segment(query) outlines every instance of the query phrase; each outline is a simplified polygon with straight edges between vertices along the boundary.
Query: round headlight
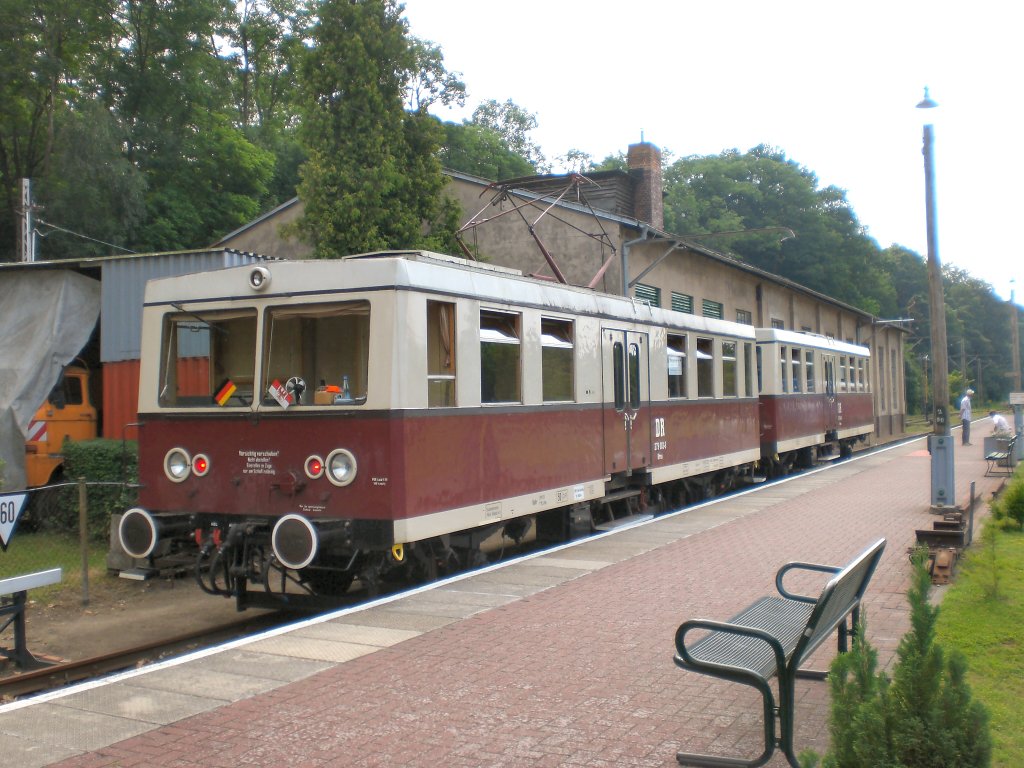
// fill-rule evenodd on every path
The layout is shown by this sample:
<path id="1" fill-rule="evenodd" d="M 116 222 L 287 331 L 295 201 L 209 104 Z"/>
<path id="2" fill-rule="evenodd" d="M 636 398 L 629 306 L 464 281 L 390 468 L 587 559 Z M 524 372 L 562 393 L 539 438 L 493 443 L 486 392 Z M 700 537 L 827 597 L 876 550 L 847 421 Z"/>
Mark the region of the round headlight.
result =
<path id="1" fill-rule="evenodd" d="M 312 455 L 306 459 L 304 468 L 306 475 L 311 479 L 317 479 L 323 475 L 324 471 L 324 463 L 322 458 L 316 455 Z"/>
<path id="2" fill-rule="evenodd" d="M 346 449 L 335 449 L 326 459 L 326 471 L 327 477 L 331 483 L 337 486 L 346 486 L 354 480 L 357 472 L 357 464 L 354 455 Z"/>
<path id="3" fill-rule="evenodd" d="M 173 482 L 183 482 L 188 476 L 191 465 L 191 459 L 187 451 L 182 448 L 175 447 L 169 450 L 165 456 L 164 463 L 164 468 L 166 476 Z"/>
<path id="4" fill-rule="evenodd" d="M 205 476 L 209 470 L 210 465 L 208 457 L 204 454 L 196 454 L 192 461 L 192 468 L 193 474 L 199 477 Z"/>

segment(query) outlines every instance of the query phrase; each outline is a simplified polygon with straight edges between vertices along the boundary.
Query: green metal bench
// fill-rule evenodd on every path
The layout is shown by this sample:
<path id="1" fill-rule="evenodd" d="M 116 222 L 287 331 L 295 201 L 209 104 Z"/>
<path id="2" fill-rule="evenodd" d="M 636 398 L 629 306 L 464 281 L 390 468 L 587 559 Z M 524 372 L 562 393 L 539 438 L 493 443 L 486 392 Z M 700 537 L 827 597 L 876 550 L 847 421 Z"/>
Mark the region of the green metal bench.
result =
<path id="1" fill-rule="evenodd" d="M 1005 450 L 1001 451 L 992 451 L 985 455 L 985 459 L 987 463 L 986 476 L 991 476 L 1003 474 L 1010 475 L 1013 473 L 1014 463 L 1013 458 L 1018 435 L 1014 434 L 1007 442 Z M 1006 471 L 999 471 L 1004 468 Z"/>
<path id="2" fill-rule="evenodd" d="M 62 568 L 48 570 L 4 579 L 0 579 L 0 620 L 7 617 L 0 625 L 0 633 L 13 623 L 14 627 L 14 649 L 0 648 L 0 654 L 15 662 L 20 668 L 24 669 L 44 665 L 28 651 L 26 638 L 25 619 L 25 612 L 28 590 L 58 583 L 62 580 Z"/>
<path id="3" fill-rule="evenodd" d="M 879 539 L 844 567 L 792 562 L 779 569 L 776 576 L 776 586 L 779 596 L 763 597 L 726 622 L 699 619 L 686 621 L 677 629 L 675 663 L 682 668 L 752 686 L 762 693 L 764 710 L 764 752 L 754 760 L 679 752 L 676 759 L 682 766 L 762 766 L 770 759 L 776 748 L 781 749 L 793 767 L 800 768 L 793 750 L 795 681 L 798 676 L 824 677 L 826 673 L 801 670 L 800 665 L 837 629 L 839 652 L 847 651 L 847 637 L 857 626 L 860 602 L 885 547 L 885 539 Z M 783 583 L 786 574 L 795 569 L 834 574 L 818 597 L 793 594 L 785 589 Z M 702 630 L 708 632 L 695 641 L 689 641 L 689 633 Z M 778 703 L 770 683 L 773 677 L 778 678 Z M 779 732 L 776 736 L 776 719 L 779 723 Z"/>

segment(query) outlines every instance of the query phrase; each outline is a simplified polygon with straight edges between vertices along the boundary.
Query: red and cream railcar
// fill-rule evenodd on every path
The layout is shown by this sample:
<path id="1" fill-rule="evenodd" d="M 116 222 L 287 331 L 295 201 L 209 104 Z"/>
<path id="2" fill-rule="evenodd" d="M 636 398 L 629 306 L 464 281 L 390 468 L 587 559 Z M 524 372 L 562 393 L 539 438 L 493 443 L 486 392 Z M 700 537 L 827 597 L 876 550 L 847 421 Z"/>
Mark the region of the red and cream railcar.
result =
<path id="1" fill-rule="evenodd" d="M 760 400 L 761 446 L 766 466 L 772 474 L 784 474 L 795 466 L 809 466 L 820 460 L 848 456 L 856 442 L 864 440 L 874 429 L 872 398 L 870 384 L 870 351 L 867 347 L 841 342 L 821 336 L 778 329 L 758 329 L 756 333 Z"/>
<path id="2" fill-rule="evenodd" d="M 161 543 L 199 547 L 201 581 L 208 590 L 237 596 L 240 608 L 297 583 L 318 594 L 344 590 L 355 576 L 371 585 L 392 567 L 416 567 L 428 575 L 449 559 L 473 562 L 487 541 L 519 540 L 537 530 L 565 533 L 606 523 L 613 517 L 731 484 L 760 458 L 753 327 L 661 310 L 626 299 L 522 277 L 518 272 L 422 252 L 372 254 L 333 261 L 284 262 L 153 281 L 146 287 L 139 403 L 139 507 L 124 514 L 119 527 L 123 547 L 131 556 L 146 557 Z"/>

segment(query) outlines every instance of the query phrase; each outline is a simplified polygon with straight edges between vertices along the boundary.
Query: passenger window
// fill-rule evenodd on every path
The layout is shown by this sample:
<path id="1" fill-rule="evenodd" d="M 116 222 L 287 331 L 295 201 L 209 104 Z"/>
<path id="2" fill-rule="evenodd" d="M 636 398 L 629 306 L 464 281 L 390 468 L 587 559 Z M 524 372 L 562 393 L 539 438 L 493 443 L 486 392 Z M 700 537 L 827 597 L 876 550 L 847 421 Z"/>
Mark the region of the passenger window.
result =
<path id="1" fill-rule="evenodd" d="M 520 342 L 520 318 L 519 314 L 490 310 L 481 310 L 480 317 L 481 361 L 481 403 L 521 403 L 520 372 L 521 347 Z"/>
<path id="2" fill-rule="evenodd" d="M 734 397 L 738 395 L 738 366 L 736 354 L 736 343 L 731 341 L 722 341 L 722 348 L 723 390 L 724 396 L 730 397 Z"/>
<path id="3" fill-rule="evenodd" d="M 688 397 L 686 377 L 687 347 L 687 340 L 686 336 L 669 335 L 667 341 L 668 394 L 670 398 L 683 398 Z"/>
<path id="4" fill-rule="evenodd" d="M 801 390 L 801 373 L 800 369 L 801 361 L 801 351 L 797 348 L 791 348 L 791 369 L 792 393 L 799 393 Z"/>
<path id="5" fill-rule="evenodd" d="M 714 397 L 714 339 L 698 337 L 696 347 L 698 398 Z"/>
<path id="6" fill-rule="evenodd" d="M 571 321 L 548 318 L 541 318 L 542 374 L 543 400 L 547 402 L 574 401 L 574 358 L 573 325 Z"/>
<path id="7" fill-rule="evenodd" d="M 454 407 L 456 402 L 455 317 L 455 304 L 427 300 L 427 371 L 428 407 Z"/>
<path id="8" fill-rule="evenodd" d="M 844 393 L 847 389 L 847 378 L 848 374 L 847 367 L 847 356 L 840 356 L 839 361 L 839 373 L 840 377 L 839 384 L 839 390 Z"/>
<path id="9" fill-rule="evenodd" d="M 813 350 L 805 350 L 805 370 L 806 392 L 815 392 L 815 356 Z"/>
<path id="10" fill-rule="evenodd" d="M 161 346 L 161 369 L 158 401 L 161 407 L 234 407 L 251 405 L 253 399 L 256 334 L 256 310 L 239 312 L 207 312 L 203 311 L 174 313 L 165 316 Z"/>
<path id="11" fill-rule="evenodd" d="M 316 405 L 361 405 L 367 397 L 370 323 L 370 305 L 366 300 L 340 303 L 279 307 L 269 309 L 265 319 L 263 403 L 269 405 L 276 403 L 286 407 Z"/>

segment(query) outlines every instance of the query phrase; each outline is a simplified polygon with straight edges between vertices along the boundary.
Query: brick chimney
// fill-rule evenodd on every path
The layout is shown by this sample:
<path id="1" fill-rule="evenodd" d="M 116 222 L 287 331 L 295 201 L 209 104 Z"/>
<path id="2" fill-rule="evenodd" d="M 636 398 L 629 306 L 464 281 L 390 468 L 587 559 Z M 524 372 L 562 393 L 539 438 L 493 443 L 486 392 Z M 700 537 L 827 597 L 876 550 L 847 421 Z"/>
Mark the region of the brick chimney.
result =
<path id="1" fill-rule="evenodd" d="M 655 145 L 642 141 L 641 143 L 629 145 L 627 155 L 627 166 L 633 183 L 634 205 L 634 216 L 639 220 L 647 223 L 660 230 L 664 229 L 663 189 L 660 150 Z"/>

